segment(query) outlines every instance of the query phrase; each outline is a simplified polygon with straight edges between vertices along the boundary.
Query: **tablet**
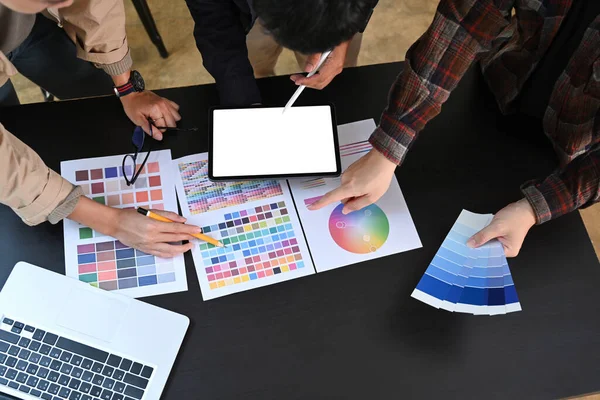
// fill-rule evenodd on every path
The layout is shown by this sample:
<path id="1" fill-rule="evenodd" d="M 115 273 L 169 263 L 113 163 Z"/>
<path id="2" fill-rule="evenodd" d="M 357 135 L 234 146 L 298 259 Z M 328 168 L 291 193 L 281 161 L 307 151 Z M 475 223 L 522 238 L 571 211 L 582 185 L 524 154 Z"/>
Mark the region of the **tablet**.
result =
<path id="1" fill-rule="evenodd" d="M 282 107 L 255 107 L 239 108 L 217 107 L 210 110 L 209 123 L 209 180 L 234 180 L 312 176 L 340 176 L 341 168 L 334 105 L 319 105 L 317 106 L 293 107 L 284 113 Z"/>

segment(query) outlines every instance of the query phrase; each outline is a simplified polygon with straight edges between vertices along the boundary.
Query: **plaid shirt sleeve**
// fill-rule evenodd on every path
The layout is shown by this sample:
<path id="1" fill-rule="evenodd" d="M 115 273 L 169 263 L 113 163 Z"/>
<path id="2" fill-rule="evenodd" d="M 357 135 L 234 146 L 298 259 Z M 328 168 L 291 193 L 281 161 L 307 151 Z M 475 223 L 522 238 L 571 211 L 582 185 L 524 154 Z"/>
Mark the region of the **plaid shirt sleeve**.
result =
<path id="1" fill-rule="evenodd" d="M 493 41 L 509 23 L 511 10 L 514 0 L 441 0 L 432 23 L 423 36 L 411 46 L 406 55 L 406 61 L 403 72 L 399 75 L 391 90 L 388 105 L 382 114 L 380 125 L 372 135 L 370 141 L 374 148 L 383 154 L 394 163 L 400 164 L 418 133 L 423 129 L 427 122 L 440 113 L 441 107 L 471 65 L 491 49 Z"/>
<path id="2" fill-rule="evenodd" d="M 591 150 L 576 158 L 564 167 L 558 170 L 543 180 L 536 180 L 525 183 L 521 189 L 523 193 L 533 207 L 539 224 L 561 216 L 577 209 L 587 207 L 600 201 L 600 144 L 596 144 Z"/>

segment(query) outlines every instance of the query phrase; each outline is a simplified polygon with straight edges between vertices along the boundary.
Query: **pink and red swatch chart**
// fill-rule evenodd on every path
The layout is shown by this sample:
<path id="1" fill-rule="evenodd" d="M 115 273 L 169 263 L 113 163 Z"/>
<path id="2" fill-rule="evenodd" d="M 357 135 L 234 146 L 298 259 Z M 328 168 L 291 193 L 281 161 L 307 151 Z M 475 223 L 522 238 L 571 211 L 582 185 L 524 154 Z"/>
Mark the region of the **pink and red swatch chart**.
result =
<path id="1" fill-rule="evenodd" d="M 123 170 L 121 166 L 116 166 L 92 169 L 84 169 L 75 171 L 75 184 L 81 186 L 85 195 L 101 204 L 119 208 L 126 208 L 143 207 L 149 209 L 164 210 L 163 193 L 159 162 L 148 162 L 142 169 L 139 176 L 134 185 L 129 187 L 123 177 Z M 102 234 L 93 231 L 89 228 L 83 227 L 79 229 L 80 239 L 102 236 Z M 130 166 L 126 166 L 126 172 L 131 175 Z"/>
<path id="2" fill-rule="evenodd" d="M 140 297 L 187 290 L 187 284 L 184 261 L 182 256 L 171 259 L 161 259 L 130 248 L 117 240 L 94 231 L 71 220 L 64 220 L 66 275 L 73 277 L 105 290 L 116 290 L 133 297 Z M 89 159 L 68 161 L 61 163 L 61 175 L 74 184 L 81 186 L 86 196 L 101 204 L 122 209 L 141 207 L 152 209 L 177 211 L 176 195 L 173 181 L 170 149 L 152 153 L 134 185 L 128 186 L 123 176 L 122 165 L 123 155 Z M 143 161 L 144 153 L 139 156 Z"/>
<path id="3" fill-rule="evenodd" d="M 202 227 L 204 233 L 224 243 L 226 247 L 221 249 L 200 241 L 192 251 L 193 258 L 204 300 L 207 300 L 316 273 L 315 272 L 294 205 L 285 180 L 248 181 L 240 182 L 212 182 L 208 180 L 206 163 L 208 156 L 204 153 L 175 160 L 177 174 L 176 185 L 183 214 L 189 221 Z"/>

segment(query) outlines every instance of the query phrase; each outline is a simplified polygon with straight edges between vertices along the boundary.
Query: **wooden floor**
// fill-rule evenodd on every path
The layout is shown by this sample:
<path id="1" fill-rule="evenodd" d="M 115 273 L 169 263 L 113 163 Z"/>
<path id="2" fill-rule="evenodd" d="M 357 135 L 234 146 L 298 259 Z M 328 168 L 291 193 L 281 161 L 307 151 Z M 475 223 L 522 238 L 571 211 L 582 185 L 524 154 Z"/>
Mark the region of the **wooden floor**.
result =
<path id="1" fill-rule="evenodd" d="M 195 46 L 193 35 L 193 23 L 184 1 L 147 0 L 151 9 L 161 34 L 170 53 L 170 57 L 166 60 L 161 58 L 150 41 L 130 1 L 125 0 L 127 11 L 127 30 L 135 69 L 139 70 L 145 78 L 148 88 L 155 89 L 209 83 L 214 81 L 203 67 L 201 57 Z M 429 26 L 439 0 L 380 0 L 365 34 L 358 65 L 365 65 L 403 60 L 407 49 Z M 581 210 L 581 214 L 600 259 L 600 204 L 585 210 Z M 22 77 L 18 76 L 13 80 L 23 103 L 43 101 L 39 89 Z M 300 71 L 292 52 L 284 51 L 277 66 L 276 74 L 288 74 Z M 588 400 L 600 400 L 600 394 L 587 397 L 579 397 Z"/>

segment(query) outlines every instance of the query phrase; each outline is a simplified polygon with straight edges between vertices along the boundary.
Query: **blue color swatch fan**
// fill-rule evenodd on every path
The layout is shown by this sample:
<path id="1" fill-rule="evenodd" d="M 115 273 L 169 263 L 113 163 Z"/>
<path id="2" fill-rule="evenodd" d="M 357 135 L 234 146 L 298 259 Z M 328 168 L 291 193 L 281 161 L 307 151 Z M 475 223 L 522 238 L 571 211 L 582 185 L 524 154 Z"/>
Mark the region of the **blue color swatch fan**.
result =
<path id="1" fill-rule="evenodd" d="M 465 244 L 469 238 L 491 222 L 493 215 L 476 214 L 463 210 L 421 279 L 411 296 L 434 307 L 450 311 L 480 315 L 495 315 L 521 311 L 521 308 L 502 245 L 499 241 L 494 240 L 477 249 L 470 248 Z"/>

